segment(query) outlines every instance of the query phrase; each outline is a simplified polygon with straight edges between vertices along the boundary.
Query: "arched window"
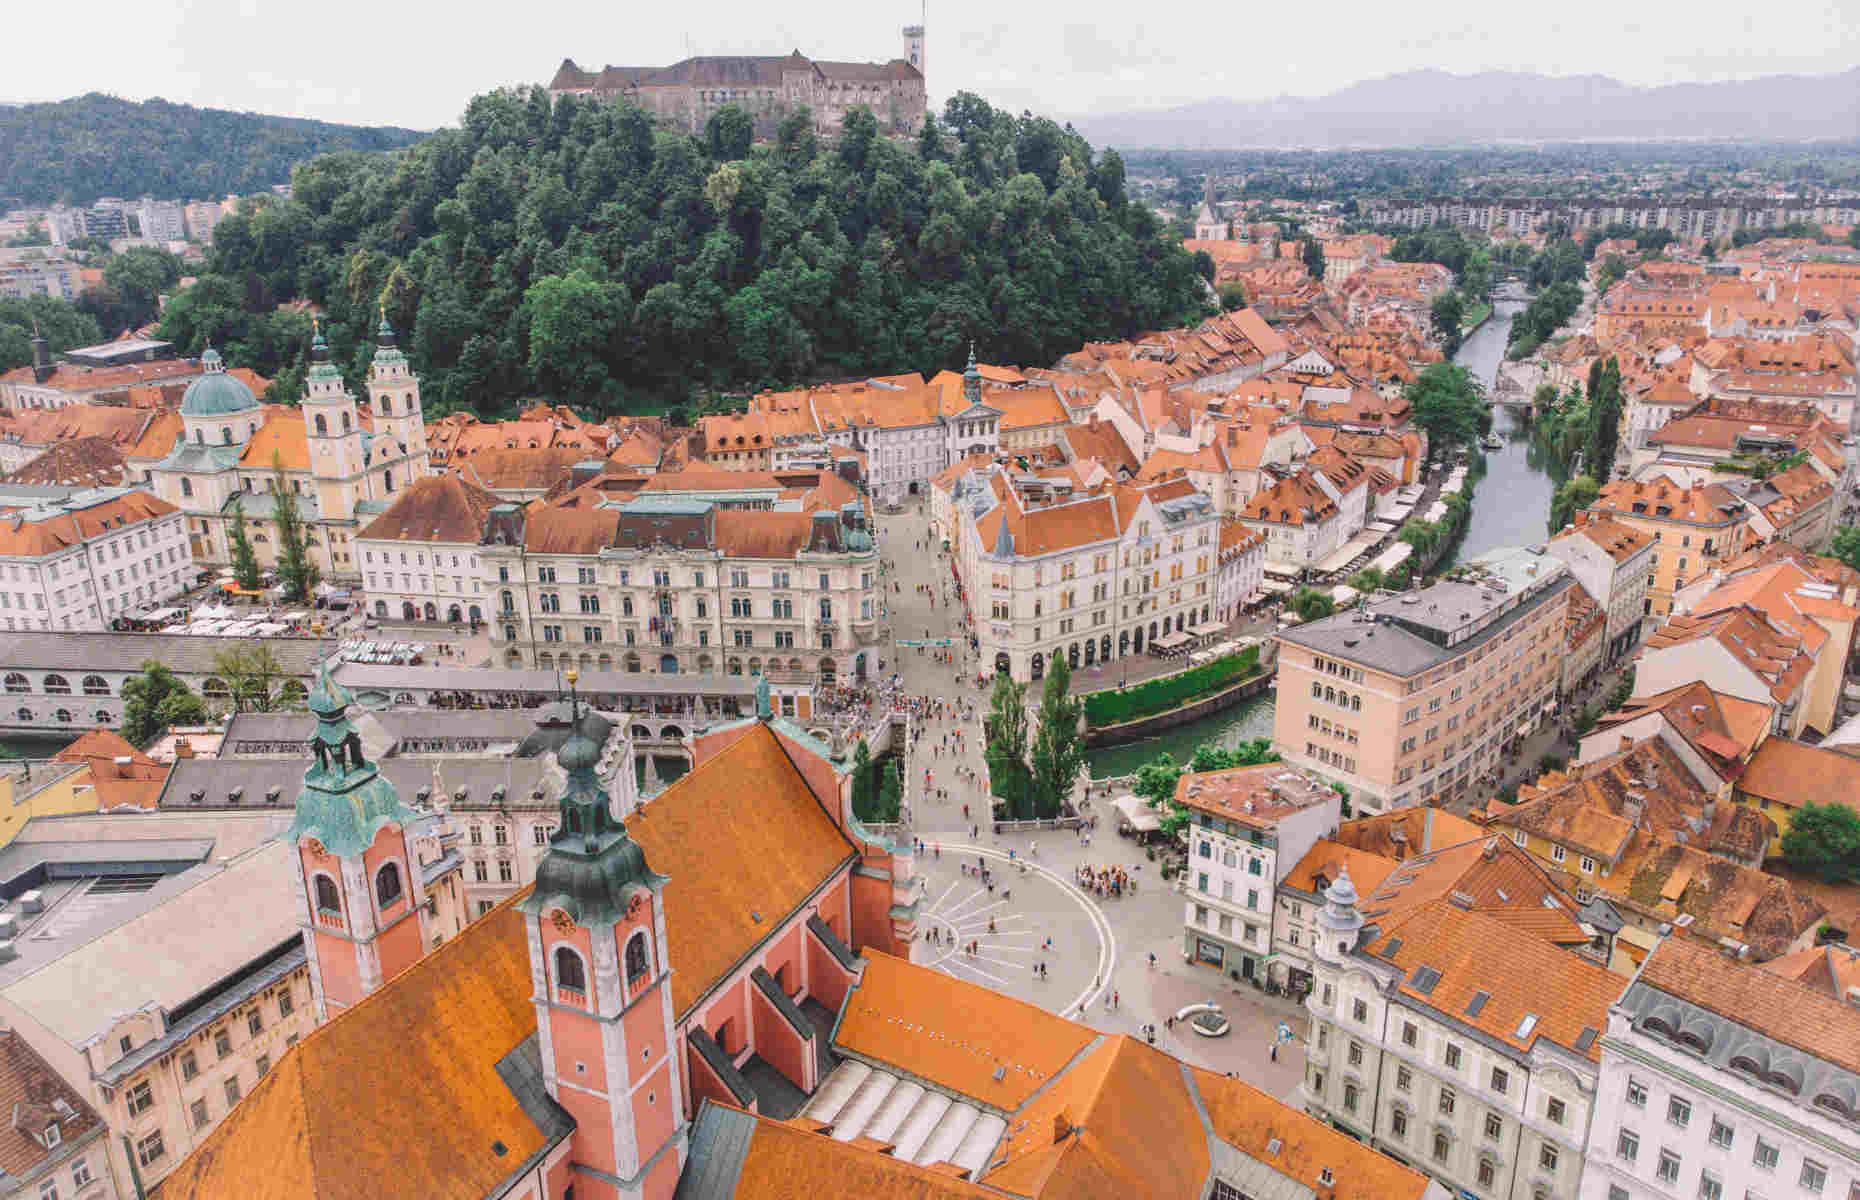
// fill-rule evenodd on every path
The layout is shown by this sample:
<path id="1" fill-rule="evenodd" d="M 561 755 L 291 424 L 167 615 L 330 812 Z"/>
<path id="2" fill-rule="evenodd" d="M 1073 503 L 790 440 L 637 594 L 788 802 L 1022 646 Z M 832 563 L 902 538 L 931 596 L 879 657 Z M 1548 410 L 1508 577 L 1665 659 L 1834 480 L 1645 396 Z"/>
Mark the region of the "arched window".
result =
<path id="1" fill-rule="evenodd" d="M 645 932 L 641 931 L 635 933 L 627 944 L 625 952 L 625 968 L 627 985 L 630 989 L 649 971 L 649 954 Z"/>
<path id="2" fill-rule="evenodd" d="M 341 414 L 342 432 L 346 434 L 352 431 L 352 420 L 350 412 L 345 409 Z"/>
<path id="3" fill-rule="evenodd" d="M 111 694 L 111 690 L 107 681 L 98 675 L 87 675 L 82 682 L 82 688 L 85 695 L 90 696 L 107 696 Z"/>
<path id="4" fill-rule="evenodd" d="M 379 400 L 379 411 L 381 415 L 386 416 L 391 414 L 391 397 L 387 395 L 382 395 Z"/>
<path id="5" fill-rule="evenodd" d="M 18 672 L 10 672 L 5 676 L 4 683 L 5 690 L 9 693 L 22 694 L 30 691 L 30 685 L 27 677 Z"/>
<path id="6" fill-rule="evenodd" d="M 389 862 L 380 868 L 375 877 L 375 887 L 378 906 L 384 910 L 399 901 L 402 896 L 402 883 L 399 869 L 395 863 Z"/>
<path id="7" fill-rule="evenodd" d="M 227 684 L 222 680 L 216 677 L 210 677 L 203 683 L 202 692 L 205 697 L 211 699 L 226 699 L 230 694 Z"/>
<path id="8" fill-rule="evenodd" d="M 230 445 L 234 442 L 230 427 L 222 427 L 221 432 L 223 445 Z"/>
<path id="9" fill-rule="evenodd" d="M 328 430 L 326 415 L 319 413 L 314 416 L 314 428 L 317 436 L 327 436 Z"/>
<path id="10" fill-rule="evenodd" d="M 47 674 L 43 682 L 43 689 L 47 694 L 68 695 L 72 691 L 67 678 L 60 674 Z"/>
<path id="11" fill-rule="evenodd" d="M 587 989 L 585 967 L 579 955 L 568 946 L 558 946 L 554 955 L 556 982 L 559 989 L 581 993 L 585 993 Z"/>
<path id="12" fill-rule="evenodd" d="M 342 909 L 339 892 L 335 883 L 329 876 L 319 874 L 314 877 L 315 905 L 320 912 L 340 914 Z"/>
<path id="13" fill-rule="evenodd" d="M 55 716 L 60 723 L 69 724 L 74 720 L 71 710 L 62 708 L 56 711 Z"/>
<path id="14" fill-rule="evenodd" d="M 180 489 L 181 493 L 184 498 L 191 498 L 193 494 L 192 481 L 184 477 L 180 481 Z"/>

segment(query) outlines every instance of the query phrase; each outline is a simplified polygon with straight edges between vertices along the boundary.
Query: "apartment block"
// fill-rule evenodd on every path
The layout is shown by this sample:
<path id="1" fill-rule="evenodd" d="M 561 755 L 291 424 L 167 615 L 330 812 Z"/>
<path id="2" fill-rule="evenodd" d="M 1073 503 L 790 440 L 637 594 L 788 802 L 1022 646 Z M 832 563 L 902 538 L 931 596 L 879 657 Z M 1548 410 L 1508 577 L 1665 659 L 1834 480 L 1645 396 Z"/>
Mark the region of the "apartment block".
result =
<path id="1" fill-rule="evenodd" d="M 1495 765 L 1506 745 L 1530 732 L 1556 705 L 1570 591 L 1577 584 L 1560 560 L 1534 550 L 1499 550 L 1480 557 L 1429 588 L 1376 599 L 1357 609 L 1279 632 L 1279 673 L 1274 740 L 1285 760 L 1348 788 L 1356 812 L 1374 812 L 1463 796 Z"/>

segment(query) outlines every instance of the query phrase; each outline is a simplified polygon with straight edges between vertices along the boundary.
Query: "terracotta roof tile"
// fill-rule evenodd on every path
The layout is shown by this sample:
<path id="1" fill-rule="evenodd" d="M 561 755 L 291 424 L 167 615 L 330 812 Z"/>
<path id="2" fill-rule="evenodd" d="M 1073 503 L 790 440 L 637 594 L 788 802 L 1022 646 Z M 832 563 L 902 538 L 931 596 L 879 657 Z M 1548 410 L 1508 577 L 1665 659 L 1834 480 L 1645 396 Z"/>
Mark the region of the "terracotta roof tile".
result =
<path id="1" fill-rule="evenodd" d="M 1457 1023 L 1471 1025 L 1503 1044 L 1528 1052 L 1542 1039 L 1592 1061 L 1600 1061 L 1600 1037 L 1591 1037 L 1585 1049 L 1576 1049 L 1585 1029 L 1605 1030 L 1609 1006 L 1621 995 L 1625 981 L 1606 968 L 1535 936 L 1517 936 L 1517 931 L 1488 913 L 1460 910 L 1442 899 L 1423 903 L 1404 919 L 1383 926 L 1362 951 L 1401 969 L 1405 976 L 1399 988 L 1406 1003 L 1430 1007 Z M 1425 994 L 1412 986 L 1415 969 L 1424 965 L 1440 973 L 1439 981 Z M 1489 998 L 1476 1015 L 1466 1014 L 1467 1003 L 1482 990 Z M 1537 1019 L 1526 1028 L 1523 1022 L 1532 1015 Z"/>
<path id="2" fill-rule="evenodd" d="M 1810 804 L 1840 803 L 1860 812 L 1860 759 L 1829 749 L 1809 745 L 1781 737 L 1770 737 L 1757 749 L 1738 781 L 1738 791 L 1764 801 L 1795 808 Z"/>
<path id="3" fill-rule="evenodd" d="M 1641 968 L 1640 981 L 1811 1055 L 1860 1074 L 1860 1021 L 1855 1020 L 1852 1006 L 1800 980 L 1785 977 L 1758 966 L 1729 960 L 1719 951 L 1688 938 L 1668 937 L 1653 951 Z"/>
<path id="4" fill-rule="evenodd" d="M 477 544 L 483 535 L 490 510 L 501 502 L 496 495 L 453 474 L 423 477 L 402 490 L 390 507 L 355 536 L 367 540 L 411 540 Z"/>
<path id="5" fill-rule="evenodd" d="M 655 871 L 672 877 L 665 890 L 667 940 L 677 968 L 672 979 L 674 1010 L 681 1016 L 856 853 L 766 725 L 761 724 L 674 783 L 627 820 L 629 831 Z"/>

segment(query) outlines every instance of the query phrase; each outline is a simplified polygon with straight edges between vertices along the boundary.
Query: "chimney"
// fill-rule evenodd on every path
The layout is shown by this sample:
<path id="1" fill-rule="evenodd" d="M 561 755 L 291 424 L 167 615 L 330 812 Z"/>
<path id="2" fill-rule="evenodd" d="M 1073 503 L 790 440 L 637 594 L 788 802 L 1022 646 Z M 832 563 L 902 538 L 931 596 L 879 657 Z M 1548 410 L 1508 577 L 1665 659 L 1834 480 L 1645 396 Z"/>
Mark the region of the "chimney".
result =
<path id="1" fill-rule="evenodd" d="M 1056 1144 L 1064 1140 L 1072 1131 L 1073 1127 L 1066 1111 L 1063 1109 L 1054 1115 L 1053 1124 L 1053 1143 Z"/>
<path id="2" fill-rule="evenodd" d="M 33 375 L 36 383 L 45 383 L 56 371 L 50 360 L 49 343 L 38 330 L 35 321 L 34 334 L 30 341 L 33 363 Z"/>
<path id="3" fill-rule="evenodd" d="M 112 760 L 114 768 L 114 778 L 128 778 L 128 768 L 134 760 L 131 756 L 115 756 Z"/>

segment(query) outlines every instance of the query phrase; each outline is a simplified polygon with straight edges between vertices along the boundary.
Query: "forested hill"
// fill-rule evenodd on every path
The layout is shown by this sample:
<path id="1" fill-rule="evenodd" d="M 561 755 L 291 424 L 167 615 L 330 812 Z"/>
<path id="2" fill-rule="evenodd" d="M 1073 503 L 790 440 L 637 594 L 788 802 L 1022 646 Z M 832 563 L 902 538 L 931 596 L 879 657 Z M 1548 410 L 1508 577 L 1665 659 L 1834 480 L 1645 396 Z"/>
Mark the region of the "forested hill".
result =
<path id="1" fill-rule="evenodd" d="M 94 93 L 63 101 L 0 107 L 0 193 L 34 205 L 58 202 L 87 204 L 100 196 L 217 199 L 228 193 L 256 193 L 289 180 L 292 166 L 319 154 L 343 149 L 382 150 L 403 147 L 426 135 L 413 130 L 336 125 L 317 121 L 192 107 L 154 99 L 139 104 Z"/>
<path id="2" fill-rule="evenodd" d="M 818 142 L 805 112 L 788 117 L 774 142 L 751 146 L 749 117 L 727 107 L 696 137 L 659 128 L 640 109 L 516 88 L 473 99 L 458 129 L 441 130 L 400 155 L 332 154 L 297 169 L 292 199 L 222 221 L 202 281 L 169 304 L 162 334 L 194 354 L 209 336 L 233 361 L 291 381 L 301 368 L 301 315 L 276 313 L 278 302 L 303 296 L 323 307 L 333 351 L 358 384 L 383 300 L 437 411 L 464 406 L 491 416 L 534 394 L 610 412 L 683 402 L 700 392 L 959 366 L 971 338 L 985 359 L 1044 365 L 1083 343 L 1194 320 L 1204 304 L 1194 263 L 1148 210 L 1126 197 L 1122 163 L 1049 120 L 1004 113 L 962 94 L 915 139 L 889 142 L 861 109 L 837 138 Z"/>

